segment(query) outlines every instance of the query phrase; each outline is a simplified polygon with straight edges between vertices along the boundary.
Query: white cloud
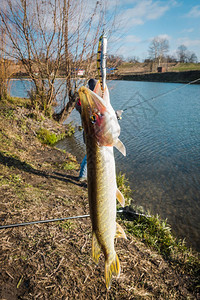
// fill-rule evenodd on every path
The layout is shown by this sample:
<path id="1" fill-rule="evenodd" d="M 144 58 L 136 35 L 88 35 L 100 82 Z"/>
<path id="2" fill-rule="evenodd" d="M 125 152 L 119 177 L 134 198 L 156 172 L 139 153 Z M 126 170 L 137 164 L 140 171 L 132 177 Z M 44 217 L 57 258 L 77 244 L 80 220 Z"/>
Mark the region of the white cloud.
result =
<path id="1" fill-rule="evenodd" d="M 186 16 L 186 17 L 195 18 L 199 18 L 200 16 L 200 5 L 196 5 L 198 6 L 194 6 L 189 12 Z"/>
<path id="2" fill-rule="evenodd" d="M 185 33 L 189 33 L 194 32 L 194 28 L 186 28 L 188 29 L 183 29 L 182 32 Z"/>
<path id="3" fill-rule="evenodd" d="M 160 18 L 170 7 L 166 2 L 149 0 L 144 0 L 142 1 L 135 1 L 132 3 L 136 4 L 131 8 L 130 8 L 123 12 L 121 16 L 126 23 L 126 27 L 131 27 L 137 25 L 141 25 L 145 23 L 146 21 L 150 20 L 154 20 Z"/>
<path id="4" fill-rule="evenodd" d="M 128 35 L 124 38 L 124 42 L 131 43 L 140 43 L 141 42 L 141 38 L 138 37 L 134 35 Z"/>
<path id="5" fill-rule="evenodd" d="M 124 46 L 126 45 L 122 46 L 116 51 L 116 54 L 122 55 L 122 56 L 126 57 L 134 55 L 134 48 L 130 48 L 129 46 Z"/>
<path id="6" fill-rule="evenodd" d="M 177 40 L 177 44 L 180 45 L 182 44 L 186 46 L 187 47 L 199 46 L 200 48 L 200 39 L 197 39 L 193 40 L 187 37 L 183 37 L 185 38 L 180 38 Z"/>
<path id="7" fill-rule="evenodd" d="M 185 38 L 181 38 L 177 39 L 174 45 L 174 49 L 176 45 L 176 51 L 177 49 L 180 45 L 185 45 L 187 47 L 188 51 L 193 52 L 197 55 L 199 60 L 200 60 L 199 52 L 200 46 L 200 39 L 191 39 L 187 37 L 183 37 Z"/>
<path id="8" fill-rule="evenodd" d="M 142 41 L 137 44 L 133 44 L 131 47 L 130 44 L 126 43 L 122 45 L 117 49 L 111 49 L 111 53 L 115 55 L 121 55 L 126 58 L 133 57 L 135 57 L 141 61 L 146 58 L 147 58 L 148 54 L 147 52 L 147 48 L 148 44 L 144 43 L 144 41 Z"/>
<path id="9" fill-rule="evenodd" d="M 169 41 L 173 38 L 167 34 L 160 34 L 160 35 L 149 37 L 146 41 L 146 42 L 151 43 L 153 39 L 158 38 L 165 39 Z"/>
<path id="10" fill-rule="evenodd" d="M 158 36 L 158 37 L 163 39 L 170 40 L 172 38 L 167 34 L 161 34 L 159 35 Z"/>

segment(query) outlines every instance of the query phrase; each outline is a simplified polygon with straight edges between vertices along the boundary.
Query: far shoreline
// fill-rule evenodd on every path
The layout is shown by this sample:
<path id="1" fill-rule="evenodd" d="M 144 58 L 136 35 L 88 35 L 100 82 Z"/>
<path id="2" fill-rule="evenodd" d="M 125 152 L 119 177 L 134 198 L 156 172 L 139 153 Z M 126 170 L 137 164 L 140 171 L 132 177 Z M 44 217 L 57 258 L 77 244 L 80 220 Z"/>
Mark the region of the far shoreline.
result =
<path id="1" fill-rule="evenodd" d="M 138 81 L 155 82 L 171 83 L 175 83 L 190 84 L 188 83 L 195 84 L 200 84 L 200 72 L 199 70 L 195 70 L 193 71 L 172 72 L 155 73 L 135 74 L 114 75 L 110 75 L 109 74 L 108 79 L 117 80 Z"/>
<path id="2" fill-rule="evenodd" d="M 166 72 L 160 73 L 154 73 L 132 74 L 108 74 L 107 77 L 108 80 L 118 80 L 135 81 L 154 82 L 172 83 L 189 84 L 200 84 L 200 70 L 192 70 L 190 71 Z M 9 80 L 24 80 L 31 81 L 31 78 L 27 76 L 14 76 Z M 58 77 L 55 79 L 60 80 L 65 80 L 65 78 L 63 77 Z M 86 79 L 81 77 L 80 77 L 80 79 Z"/>

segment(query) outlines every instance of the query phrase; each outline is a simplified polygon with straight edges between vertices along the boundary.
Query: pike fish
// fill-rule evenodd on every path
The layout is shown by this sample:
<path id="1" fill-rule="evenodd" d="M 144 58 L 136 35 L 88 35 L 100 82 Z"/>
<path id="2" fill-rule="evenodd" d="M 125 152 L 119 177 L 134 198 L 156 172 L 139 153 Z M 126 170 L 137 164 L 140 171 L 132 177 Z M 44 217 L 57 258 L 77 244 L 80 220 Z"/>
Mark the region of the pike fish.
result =
<path id="1" fill-rule="evenodd" d="M 116 181 L 115 163 L 113 151 L 113 146 L 115 146 L 126 156 L 125 146 L 119 141 L 120 128 L 115 113 L 110 103 L 108 90 L 106 85 L 103 98 L 100 97 L 101 91 L 99 80 L 93 92 L 84 86 L 79 89 L 79 93 L 82 109 L 81 114 L 85 135 L 87 154 L 88 197 L 89 199 L 90 215 L 92 226 L 92 256 L 94 261 L 98 263 L 101 250 L 105 257 L 105 277 L 106 287 L 110 289 L 112 275 L 120 276 L 120 263 L 114 247 L 114 238 L 122 237 L 126 239 L 126 234 L 120 225 L 116 223 L 116 197 L 123 207 L 125 203 L 123 195 L 117 188 Z"/>

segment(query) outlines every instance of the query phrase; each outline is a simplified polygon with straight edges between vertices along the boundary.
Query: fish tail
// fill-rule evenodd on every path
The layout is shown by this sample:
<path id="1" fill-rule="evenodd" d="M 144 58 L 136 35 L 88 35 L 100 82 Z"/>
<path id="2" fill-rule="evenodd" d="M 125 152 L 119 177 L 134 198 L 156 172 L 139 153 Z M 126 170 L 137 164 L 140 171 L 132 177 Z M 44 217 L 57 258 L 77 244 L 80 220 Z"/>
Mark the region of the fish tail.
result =
<path id="1" fill-rule="evenodd" d="M 112 275 L 116 275 L 118 278 L 120 274 L 120 264 L 119 259 L 116 253 L 111 257 L 113 258 L 108 257 L 105 262 L 105 277 L 106 285 L 107 289 L 110 289 L 111 283 Z"/>

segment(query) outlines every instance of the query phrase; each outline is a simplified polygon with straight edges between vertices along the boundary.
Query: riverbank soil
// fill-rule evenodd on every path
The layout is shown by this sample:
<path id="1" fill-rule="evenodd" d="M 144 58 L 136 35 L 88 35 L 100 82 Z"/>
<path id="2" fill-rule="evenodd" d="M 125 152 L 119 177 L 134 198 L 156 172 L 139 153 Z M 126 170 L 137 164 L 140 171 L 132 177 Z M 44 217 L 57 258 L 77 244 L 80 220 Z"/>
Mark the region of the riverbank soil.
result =
<path id="1" fill-rule="evenodd" d="M 141 299 L 198 299 L 198 278 L 185 269 L 179 258 L 172 260 L 163 257 L 157 252 L 145 245 L 143 241 L 127 233 L 127 240 L 118 239 L 115 246 L 121 263 L 121 274 L 119 279 L 114 278 L 110 291 L 106 290 L 104 279 L 104 259 L 102 255 L 98 267 L 91 259 L 91 224 L 89 218 L 54 223 L 33 225 L 9 229 L 0 230 L 0 299 L 4 300 L 27 299 Z M 62 126 L 50 120 L 45 119 L 42 115 L 23 107 L 13 107 L 13 105 L 0 103 L 0 225 L 88 214 L 89 210 L 86 184 L 81 184 L 78 180 L 78 171 L 79 167 L 74 156 L 49 146 L 42 145 L 37 138 L 37 131 L 42 127 L 58 133 L 63 131 Z"/>

